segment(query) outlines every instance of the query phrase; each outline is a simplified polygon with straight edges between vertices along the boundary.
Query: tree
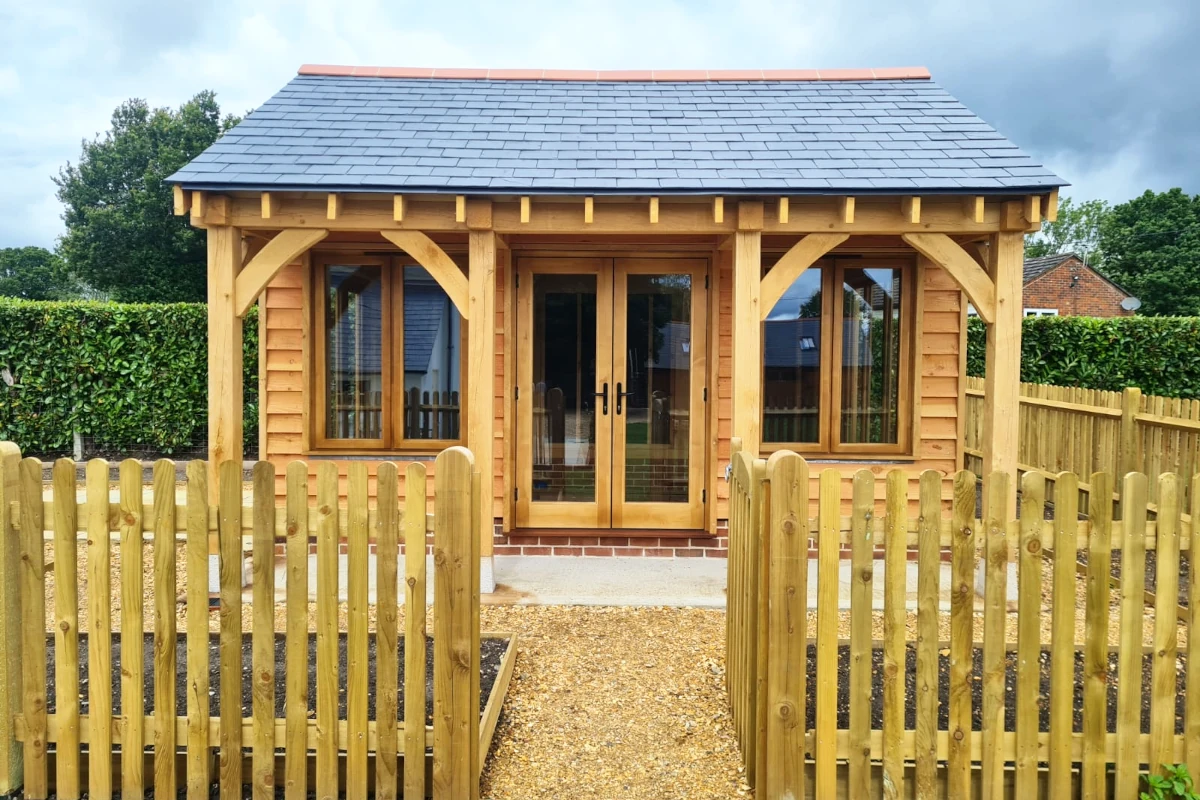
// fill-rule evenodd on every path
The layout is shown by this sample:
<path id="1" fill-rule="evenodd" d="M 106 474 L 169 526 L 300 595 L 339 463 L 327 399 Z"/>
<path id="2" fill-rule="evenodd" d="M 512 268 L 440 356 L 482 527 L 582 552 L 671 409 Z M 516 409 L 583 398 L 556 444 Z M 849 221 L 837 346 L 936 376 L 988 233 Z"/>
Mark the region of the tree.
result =
<path id="1" fill-rule="evenodd" d="M 1068 197 L 1063 197 L 1060 203 L 1056 222 L 1043 222 L 1041 232 L 1026 235 L 1025 248 L 1026 259 L 1055 254 L 1073 252 L 1090 265 L 1100 262 L 1100 227 L 1110 212 L 1108 204 L 1102 200 L 1088 200 L 1077 205 Z"/>
<path id="2" fill-rule="evenodd" d="M 110 131 L 92 141 L 83 141 L 79 164 L 66 164 L 55 179 L 58 198 L 64 205 L 65 232 L 58 249 L 72 272 L 89 285 L 120 301 L 147 302 L 204 301 L 206 294 L 206 243 L 203 231 L 192 228 L 186 218 L 173 217 L 171 188 L 163 180 L 203 151 L 239 120 L 231 117 L 222 118 L 213 92 L 201 92 L 177 109 L 151 109 L 144 100 L 130 99 L 115 110 Z"/>
<path id="3" fill-rule="evenodd" d="M 78 289 L 62 260 L 55 254 L 41 247 L 29 247 L 0 249 L 0 296 L 14 297 L 31 300 L 56 300 L 69 299 L 77 294 Z"/>
<path id="4" fill-rule="evenodd" d="M 1200 315 L 1200 196 L 1188 196 L 1179 187 L 1159 194 L 1148 190 L 1141 196 L 1113 207 L 1101 227 L 1100 247 L 1104 255 L 1102 272 L 1142 301 L 1142 312 L 1147 314 L 1191 316 Z"/>

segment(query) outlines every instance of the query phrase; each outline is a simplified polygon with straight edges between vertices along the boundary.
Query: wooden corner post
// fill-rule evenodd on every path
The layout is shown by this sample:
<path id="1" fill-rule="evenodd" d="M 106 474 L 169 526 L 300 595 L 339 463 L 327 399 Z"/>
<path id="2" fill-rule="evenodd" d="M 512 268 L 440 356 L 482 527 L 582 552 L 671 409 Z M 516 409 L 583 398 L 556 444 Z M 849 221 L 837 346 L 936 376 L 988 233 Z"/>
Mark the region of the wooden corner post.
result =
<path id="1" fill-rule="evenodd" d="M 497 257 L 496 235 L 491 228 L 490 202 L 485 213 L 478 211 L 472 202 L 468 208 L 468 225 L 477 220 L 487 228 L 472 229 L 469 235 L 468 296 L 469 317 L 468 321 L 467 414 L 467 447 L 473 453 L 477 467 L 484 477 L 480 501 L 480 550 L 481 590 L 488 593 L 494 591 L 494 578 L 492 570 L 493 540 L 493 485 L 494 465 L 493 456 L 495 369 L 495 300 Z"/>
<path id="2" fill-rule="evenodd" d="M 995 287 L 995 317 L 986 327 L 984 426 L 983 437 L 983 475 L 1000 472 L 1010 476 L 1010 483 L 1015 486 L 1018 463 L 1021 344 L 1021 329 L 1023 317 L 1022 277 L 1024 244 L 1022 231 L 997 233 L 990 248 L 989 273 Z M 1010 517 L 1016 513 L 1015 493 L 1010 492 L 1005 504 Z M 990 507 L 985 495 L 984 508 Z"/>
<path id="3" fill-rule="evenodd" d="M 10 442 L 0 442 L 0 650 L 0 730 L 0 796 L 14 795 L 23 782 L 23 748 L 14 735 L 14 717 L 19 712 L 22 687 L 21 676 L 21 635 L 18 587 L 19 545 L 18 533 L 14 527 L 13 506 L 18 494 L 18 466 L 22 455 L 16 445 Z"/>
<path id="4" fill-rule="evenodd" d="M 762 368 L 761 315 L 761 236 L 763 224 L 763 205 L 761 201 L 740 201 L 738 208 L 738 229 L 735 234 L 733 254 L 733 303 L 734 311 L 732 377 L 733 392 L 732 425 L 733 435 L 741 438 L 743 450 L 758 458 L 761 438 L 761 372 Z"/>
<path id="5" fill-rule="evenodd" d="M 243 449 L 243 407 L 242 320 L 236 309 L 236 280 L 242 264 L 242 237 L 240 228 L 225 226 L 210 226 L 207 231 L 208 265 L 208 457 L 210 500 L 217 501 L 218 481 L 216 471 L 219 464 L 230 459 L 241 462 Z"/>

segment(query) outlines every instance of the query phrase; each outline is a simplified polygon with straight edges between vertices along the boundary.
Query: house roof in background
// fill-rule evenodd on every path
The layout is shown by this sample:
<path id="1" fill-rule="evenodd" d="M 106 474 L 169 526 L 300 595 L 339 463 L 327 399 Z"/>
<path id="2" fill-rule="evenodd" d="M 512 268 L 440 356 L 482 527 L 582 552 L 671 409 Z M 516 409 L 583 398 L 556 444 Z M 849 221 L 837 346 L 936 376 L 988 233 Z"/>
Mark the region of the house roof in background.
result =
<path id="1" fill-rule="evenodd" d="M 1066 261 L 1072 259 L 1083 261 L 1073 253 L 1063 253 L 1025 259 L 1023 267 L 1023 283 L 1027 284 L 1062 264 Z"/>
<path id="2" fill-rule="evenodd" d="M 809 71 L 799 70 L 606 72 L 537 70 L 436 70 L 307 66 L 288 85 L 169 180 L 198 190 L 300 190 L 427 193 L 796 194 L 942 192 L 1009 194 L 1045 191 L 1065 183 L 998 133 L 918 69 Z"/>

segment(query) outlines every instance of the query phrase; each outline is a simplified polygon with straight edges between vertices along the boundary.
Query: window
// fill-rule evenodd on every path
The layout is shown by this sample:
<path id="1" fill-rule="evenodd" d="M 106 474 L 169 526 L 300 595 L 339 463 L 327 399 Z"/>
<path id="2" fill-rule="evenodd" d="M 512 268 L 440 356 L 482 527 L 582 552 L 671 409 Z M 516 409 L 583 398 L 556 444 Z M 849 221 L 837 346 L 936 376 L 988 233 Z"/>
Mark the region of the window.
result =
<path id="1" fill-rule="evenodd" d="M 318 447 L 366 449 L 435 449 L 461 440 L 461 353 L 464 342 L 464 328 L 460 316 L 443 289 L 427 271 L 405 259 L 354 255 L 328 255 L 315 258 L 316 335 L 313 443 Z"/>
<path id="2" fill-rule="evenodd" d="M 903 453 L 909 448 L 912 381 L 910 377 L 914 269 L 906 260 L 864 259 L 828 260 L 806 270 L 793 282 L 767 316 L 763 329 L 763 442 L 804 452 L 823 453 Z"/>
<path id="3" fill-rule="evenodd" d="M 1036 308 L 1024 308 L 1024 316 L 1028 317 L 1049 316 L 1058 316 L 1059 314 L 1058 309 Z"/>

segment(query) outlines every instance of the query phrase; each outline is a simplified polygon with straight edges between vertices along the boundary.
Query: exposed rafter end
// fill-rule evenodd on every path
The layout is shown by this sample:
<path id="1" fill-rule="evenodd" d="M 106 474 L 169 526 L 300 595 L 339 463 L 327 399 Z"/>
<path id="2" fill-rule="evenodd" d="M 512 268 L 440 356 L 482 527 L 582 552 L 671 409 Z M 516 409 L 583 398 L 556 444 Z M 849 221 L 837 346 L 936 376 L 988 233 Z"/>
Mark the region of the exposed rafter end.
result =
<path id="1" fill-rule="evenodd" d="M 522 196 L 520 199 L 520 222 L 523 224 L 529 224 L 531 217 L 531 198 L 528 196 Z"/>
<path id="2" fill-rule="evenodd" d="M 1055 188 L 1048 193 L 1044 206 L 1044 217 L 1047 222 L 1056 222 L 1058 217 L 1059 197 L 1059 189 Z"/>
<path id="3" fill-rule="evenodd" d="M 907 196 L 901 198 L 901 205 L 902 213 L 905 222 L 912 224 L 919 224 L 921 219 L 921 198 L 918 196 Z"/>
<path id="4" fill-rule="evenodd" d="M 973 222 L 978 224 L 984 222 L 985 216 L 985 198 L 982 196 L 971 196 L 964 199 L 964 212 L 968 219 Z"/>
<path id="5" fill-rule="evenodd" d="M 183 216 L 189 212 L 191 205 L 191 197 L 189 193 L 184 191 L 182 187 L 178 185 L 172 186 L 173 202 L 173 212 L 175 216 Z"/>
<path id="6" fill-rule="evenodd" d="M 396 222 L 403 222 L 405 211 L 404 196 L 398 194 L 393 196 L 393 220 Z"/>
<path id="7" fill-rule="evenodd" d="M 1040 225 L 1042 216 L 1041 211 L 1041 201 L 1042 199 L 1040 195 L 1029 195 L 1024 198 L 1023 205 L 1023 215 L 1026 221 L 1030 225 Z"/>
<path id="8" fill-rule="evenodd" d="M 649 201 L 649 220 L 651 224 L 657 224 L 659 221 L 659 197 L 651 197 Z"/>
<path id="9" fill-rule="evenodd" d="M 790 210 L 789 197 L 780 197 L 778 202 L 777 211 L 778 224 L 787 224 L 789 221 Z"/>
<path id="10" fill-rule="evenodd" d="M 844 224 L 853 224 L 855 220 L 855 208 L 856 202 L 854 196 L 846 196 L 839 199 L 839 216 Z"/>
<path id="11" fill-rule="evenodd" d="M 269 192 L 263 192 L 261 195 L 261 214 L 264 219 L 270 219 L 277 210 L 278 203 L 274 196 Z"/>
<path id="12" fill-rule="evenodd" d="M 466 221 L 466 198 L 462 195 L 455 196 L 455 222 L 462 223 Z"/>
<path id="13" fill-rule="evenodd" d="M 342 196 L 335 193 L 329 193 L 327 197 L 327 219 L 332 220 L 336 220 L 341 216 L 342 206 Z"/>
<path id="14" fill-rule="evenodd" d="M 722 224 L 724 221 L 724 197 L 718 196 L 713 198 L 713 220 L 714 224 Z"/>
<path id="15" fill-rule="evenodd" d="M 200 191 L 193 191 L 191 194 L 190 210 L 193 223 L 203 223 L 206 215 L 207 197 L 205 193 Z"/>
<path id="16" fill-rule="evenodd" d="M 584 220 L 585 224 L 592 224 L 594 221 L 594 198 L 590 196 L 584 198 Z"/>

